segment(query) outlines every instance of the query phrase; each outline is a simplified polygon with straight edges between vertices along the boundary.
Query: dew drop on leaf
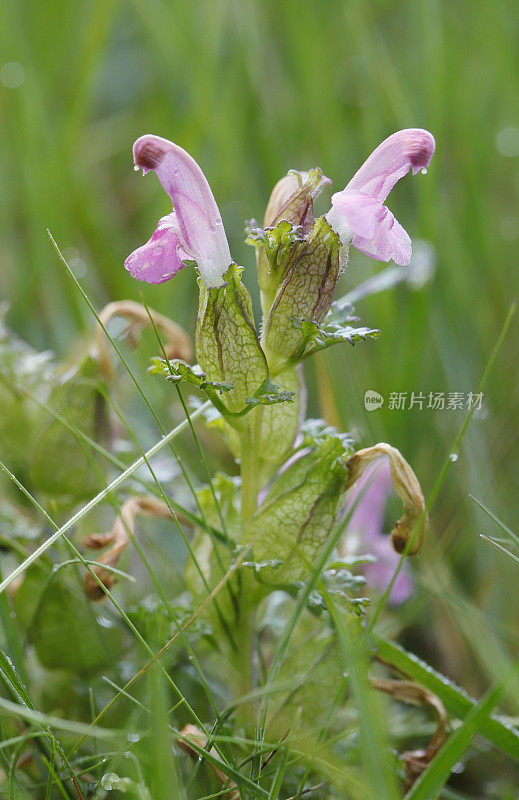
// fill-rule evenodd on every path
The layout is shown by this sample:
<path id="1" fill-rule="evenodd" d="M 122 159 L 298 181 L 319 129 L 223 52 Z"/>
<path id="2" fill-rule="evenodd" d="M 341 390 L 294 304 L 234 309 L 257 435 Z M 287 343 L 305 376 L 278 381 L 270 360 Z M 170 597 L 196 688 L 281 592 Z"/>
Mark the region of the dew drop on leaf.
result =
<path id="1" fill-rule="evenodd" d="M 115 788 L 119 782 L 120 779 L 117 773 L 107 773 L 101 777 L 101 782 L 102 788 L 109 791 Z"/>

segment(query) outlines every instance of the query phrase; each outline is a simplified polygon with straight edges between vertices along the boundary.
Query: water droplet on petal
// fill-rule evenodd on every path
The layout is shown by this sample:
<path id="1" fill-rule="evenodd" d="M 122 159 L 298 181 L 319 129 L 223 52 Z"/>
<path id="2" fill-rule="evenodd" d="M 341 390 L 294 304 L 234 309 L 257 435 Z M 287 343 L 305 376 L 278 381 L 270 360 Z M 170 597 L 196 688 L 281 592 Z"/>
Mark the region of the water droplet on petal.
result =
<path id="1" fill-rule="evenodd" d="M 423 175 L 426 175 L 428 171 L 427 168 L 423 168 L 421 171 L 422 176 Z"/>
<path id="2" fill-rule="evenodd" d="M 140 168 L 138 165 L 134 165 L 133 169 L 135 169 L 133 170 L 137 172 L 141 169 Z"/>

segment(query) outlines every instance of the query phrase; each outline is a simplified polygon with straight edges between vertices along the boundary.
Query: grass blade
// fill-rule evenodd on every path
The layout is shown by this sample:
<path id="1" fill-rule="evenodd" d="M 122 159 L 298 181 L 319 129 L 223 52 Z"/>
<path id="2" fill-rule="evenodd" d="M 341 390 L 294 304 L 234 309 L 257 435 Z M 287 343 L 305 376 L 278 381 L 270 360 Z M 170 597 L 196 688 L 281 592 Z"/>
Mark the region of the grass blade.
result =
<path id="1" fill-rule="evenodd" d="M 517 670 L 519 666 L 519 660 L 516 660 L 506 676 L 486 693 L 478 704 L 471 709 L 461 726 L 452 734 L 425 772 L 420 777 L 406 796 L 405 800 L 437 800 L 454 766 L 467 750 L 474 737 L 481 729 L 501 697 L 508 681 Z"/>
<path id="2" fill-rule="evenodd" d="M 115 479 L 109 484 L 90 501 L 77 512 L 17 567 L 0 584 L 0 594 L 21 574 L 64 534 L 68 531 L 102 501 L 106 497 L 134 474 L 137 470 L 184 430 L 188 427 L 188 422 L 185 420 L 180 423 Z M 202 415 L 211 403 L 208 401 L 191 414 L 191 420 Z M 12 476 L 9 471 L 2 463 L 1 467 L 11 478 Z"/>
<path id="3" fill-rule="evenodd" d="M 407 652 L 404 648 L 385 639 L 377 634 L 373 635 L 378 655 L 382 660 L 389 663 L 414 680 L 424 685 L 440 698 L 448 711 L 460 719 L 464 719 L 477 705 L 477 701 L 440 673 L 413 654 Z M 481 729 L 481 734 L 495 745 L 519 762 L 519 731 L 505 721 L 494 715 L 490 715 L 483 722 Z"/>
<path id="4" fill-rule="evenodd" d="M 389 766 L 384 720 L 375 692 L 369 684 L 368 675 L 369 659 L 359 620 L 351 614 L 347 619 L 340 611 L 322 583 L 320 588 L 336 630 L 344 669 L 348 673 L 359 716 L 363 772 L 368 783 L 371 797 L 387 800 L 398 800 L 399 794 L 394 776 Z"/>
<path id="5" fill-rule="evenodd" d="M 503 553 L 509 558 L 516 563 L 519 564 L 519 557 L 518 557 L 496 541 L 490 537 L 480 533 L 480 537 L 484 540 L 488 542 Z"/>

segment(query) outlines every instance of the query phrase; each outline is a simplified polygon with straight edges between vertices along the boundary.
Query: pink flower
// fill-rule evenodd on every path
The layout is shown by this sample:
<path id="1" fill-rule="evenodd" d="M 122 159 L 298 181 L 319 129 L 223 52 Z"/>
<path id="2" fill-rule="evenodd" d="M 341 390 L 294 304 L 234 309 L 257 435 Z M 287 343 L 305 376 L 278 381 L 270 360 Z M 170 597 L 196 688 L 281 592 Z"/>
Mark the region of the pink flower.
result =
<path id="1" fill-rule="evenodd" d="M 160 219 L 157 228 L 148 242 L 137 249 L 125 260 L 125 267 L 134 278 L 152 283 L 162 283 L 177 274 L 186 261 L 195 261 L 204 282 L 208 288 L 220 286 L 224 283 L 223 276 L 232 262 L 228 243 L 219 210 L 209 185 L 201 169 L 191 156 L 179 146 L 161 137 L 149 134 L 140 137 L 133 145 L 134 166 L 142 169 L 144 174 L 151 170 L 155 171 L 164 189 L 172 199 L 173 211 Z"/>
<path id="2" fill-rule="evenodd" d="M 390 537 L 383 534 L 384 519 L 387 500 L 393 492 L 393 487 L 388 457 L 383 457 L 370 464 L 348 494 L 346 510 L 351 508 L 356 498 L 362 493 L 351 515 L 346 531 L 344 545 L 341 550 L 352 549 L 361 554 L 369 553 L 376 557 L 375 563 L 365 565 L 363 570 L 368 586 L 382 592 L 386 589 L 394 573 L 400 557 L 393 549 L 390 542 Z M 390 602 L 395 605 L 403 603 L 412 593 L 414 583 L 404 567 L 397 577 L 391 595 Z"/>
<path id="3" fill-rule="evenodd" d="M 332 195 L 332 209 L 327 213 L 326 218 L 345 246 L 351 242 L 358 249 L 377 260 L 388 261 L 392 259 L 399 265 L 409 264 L 412 250 L 410 237 L 388 208 L 383 204 L 394 185 L 411 169 L 415 175 L 418 171 L 426 171 L 435 150 L 435 139 L 428 131 L 421 129 L 405 129 L 392 134 L 377 147 L 343 190 Z"/>

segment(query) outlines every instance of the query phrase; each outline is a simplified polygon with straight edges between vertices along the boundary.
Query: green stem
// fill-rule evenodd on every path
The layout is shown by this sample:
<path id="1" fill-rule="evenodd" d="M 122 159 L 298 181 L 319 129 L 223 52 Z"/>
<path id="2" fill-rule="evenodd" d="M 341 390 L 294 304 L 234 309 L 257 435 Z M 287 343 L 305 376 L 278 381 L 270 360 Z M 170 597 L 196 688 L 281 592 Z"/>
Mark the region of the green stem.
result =
<path id="1" fill-rule="evenodd" d="M 238 700 L 252 691 L 254 685 L 253 666 L 253 656 L 255 629 L 253 590 L 253 579 L 248 569 L 242 569 L 240 576 L 240 589 L 239 616 L 237 623 L 236 639 L 238 646 L 235 662 L 237 673 L 235 697 Z M 258 458 L 258 450 L 261 425 L 262 409 L 258 408 L 251 413 L 249 424 L 243 429 L 241 437 L 241 510 L 242 526 L 244 527 L 257 508 L 257 497 L 259 489 Z M 253 720 L 254 708 L 251 702 L 237 705 L 237 718 L 243 726 Z"/>
<path id="2" fill-rule="evenodd" d="M 258 448 L 257 446 L 259 438 L 258 423 L 258 417 L 261 423 L 261 409 L 256 409 L 251 416 L 250 422 L 243 431 L 240 438 L 241 450 L 241 510 L 242 526 L 244 527 L 256 509 L 257 505 L 258 485 Z"/>

